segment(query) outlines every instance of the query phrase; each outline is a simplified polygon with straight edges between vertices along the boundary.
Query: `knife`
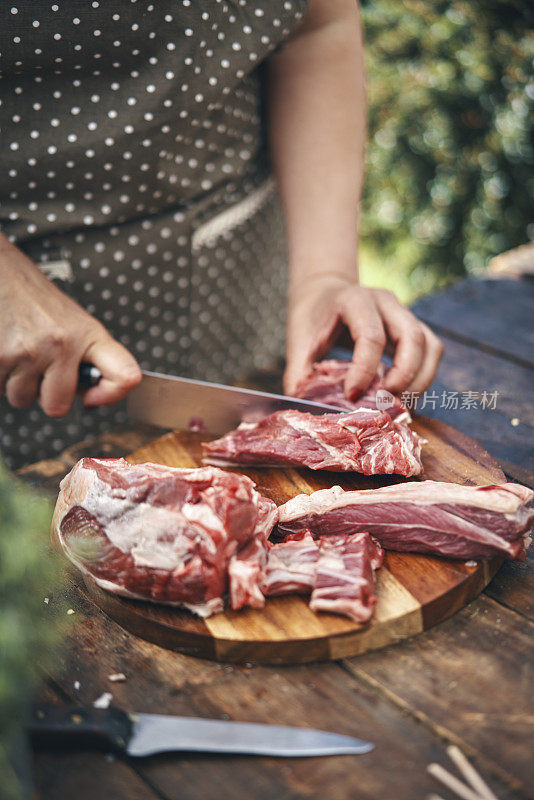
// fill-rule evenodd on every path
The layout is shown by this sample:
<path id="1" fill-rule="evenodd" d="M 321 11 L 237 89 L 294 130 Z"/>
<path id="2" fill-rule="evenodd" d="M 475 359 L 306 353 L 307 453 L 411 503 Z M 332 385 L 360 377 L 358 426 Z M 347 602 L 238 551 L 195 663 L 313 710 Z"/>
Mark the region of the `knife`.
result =
<path id="1" fill-rule="evenodd" d="M 129 393 L 127 400 L 127 412 L 130 419 L 169 428 L 207 432 L 218 435 L 228 432 L 243 422 L 252 423 L 279 410 L 294 410 L 315 414 L 336 413 L 344 410 L 337 407 L 291 397 L 168 375 L 143 370 L 142 382 Z M 83 389 L 97 384 L 101 376 L 98 370 L 91 364 L 81 363 L 78 386 Z"/>
<path id="2" fill-rule="evenodd" d="M 57 745 L 78 746 L 118 751 L 134 757 L 148 756 L 157 753 L 175 751 L 263 755 L 283 757 L 293 757 L 356 754 L 364 754 L 374 749 L 374 744 L 348 736 L 314 729 L 197 718 L 126 712 L 114 707 L 102 709 L 40 705 L 34 707 L 27 728 L 34 746 L 53 747 Z"/>

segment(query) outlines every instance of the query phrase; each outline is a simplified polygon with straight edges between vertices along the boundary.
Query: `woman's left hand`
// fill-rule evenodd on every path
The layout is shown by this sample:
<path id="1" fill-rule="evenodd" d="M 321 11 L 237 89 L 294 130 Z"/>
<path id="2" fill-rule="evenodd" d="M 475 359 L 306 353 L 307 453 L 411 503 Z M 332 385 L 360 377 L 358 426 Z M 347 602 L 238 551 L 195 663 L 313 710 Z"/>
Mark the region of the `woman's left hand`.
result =
<path id="1" fill-rule="evenodd" d="M 285 393 L 294 394 L 299 382 L 309 374 L 313 363 L 324 357 L 335 342 L 343 327 L 347 328 L 354 343 L 353 360 L 345 381 L 345 394 L 352 400 L 368 387 L 375 375 L 384 350 L 393 356 L 393 366 L 387 373 L 384 383 L 386 389 L 397 395 L 404 391 L 418 393 L 425 391 L 434 380 L 443 352 L 443 345 L 433 332 L 400 303 L 391 291 L 365 288 L 345 278 L 325 275 L 311 280 L 310 284 L 289 300 L 286 358 L 287 364 L 284 379 Z"/>

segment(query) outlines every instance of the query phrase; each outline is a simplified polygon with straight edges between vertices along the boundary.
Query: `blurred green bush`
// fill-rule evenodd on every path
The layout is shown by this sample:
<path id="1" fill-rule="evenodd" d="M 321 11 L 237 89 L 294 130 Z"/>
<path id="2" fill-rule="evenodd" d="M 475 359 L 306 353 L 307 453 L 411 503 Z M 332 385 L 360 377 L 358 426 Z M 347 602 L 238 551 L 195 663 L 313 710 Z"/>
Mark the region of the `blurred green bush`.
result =
<path id="1" fill-rule="evenodd" d="M 0 796 L 5 800 L 14 800 L 27 795 L 22 786 L 29 778 L 30 766 L 25 760 L 23 730 L 25 717 L 38 674 L 38 665 L 46 664 L 54 646 L 58 644 L 63 631 L 58 619 L 58 609 L 65 605 L 60 592 L 61 584 L 59 563 L 51 554 L 49 544 L 49 529 L 52 509 L 48 502 L 12 478 L 0 462 L 0 746 Z"/>
<path id="2" fill-rule="evenodd" d="M 433 3 L 422 0 L 363 0 L 362 9 L 365 30 L 369 117 L 366 187 L 362 212 L 362 279 L 369 284 L 390 284 L 407 300 L 465 274 L 482 270 L 490 257 L 534 238 L 534 119 L 534 82 L 532 66 L 534 55 L 534 3 L 530 0 L 439 0 Z"/>

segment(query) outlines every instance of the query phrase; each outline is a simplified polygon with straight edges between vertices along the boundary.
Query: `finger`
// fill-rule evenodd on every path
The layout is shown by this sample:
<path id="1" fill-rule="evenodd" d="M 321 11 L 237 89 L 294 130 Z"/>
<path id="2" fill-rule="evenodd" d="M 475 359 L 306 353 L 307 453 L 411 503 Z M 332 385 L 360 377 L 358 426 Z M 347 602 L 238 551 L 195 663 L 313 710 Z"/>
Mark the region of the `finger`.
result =
<path id="1" fill-rule="evenodd" d="M 39 392 L 39 403 L 43 411 L 50 417 L 62 417 L 66 415 L 71 407 L 75 396 L 78 376 L 78 360 L 74 357 L 67 359 L 59 359 L 52 362 L 45 370 Z"/>
<path id="2" fill-rule="evenodd" d="M 379 305 L 389 338 L 394 344 L 394 352 L 393 365 L 386 375 L 384 381 L 385 388 L 394 394 L 398 394 L 404 390 L 415 380 L 422 366 L 425 355 L 426 341 L 424 326 L 405 308 L 392 296 L 386 295 L 378 300 Z"/>
<path id="3" fill-rule="evenodd" d="M 126 396 L 131 389 L 141 381 L 142 375 L 139 365 L 131 353 L 104 330 L 102 336 L 87 349 L 80 360 L 94 364 L 100 370 L 102 377 L 98 385 L 86 391 L 83 397 L 83 401 L 86 408 L 114 403 Z"/>
<path id="4" fill-rule="evenodd" d="M 286 351 L 286 369 L 284 375 L 284 391 L 290 395 L 295 394 L 301 381 L 305 379 L 311 372 L 313 363 L 323 357 L 329 349 L 336 335 L 337 327 L 337 315 L 332 313 L 319 322 L 311 312 L 306 315 L 300 314 L 293 319 L 289 327 Z"/>
<path id="5" fill-rule="evenodd" d="M 5 388 L 7 380 L 10 370 L 7 366 L 0 366 L 0 398 L 5 392 Z"/>
<path id="6" fill-rule="evenodd" d="M 34 401 L 38 395 L 40 378 L 40 374 L 38 370 L 28 362 L 17 365 L 7 376 L 5 383 L 5 393 L 8 401 L 14 408 L 21 409 L 28 408 Z"/>
<path id="7" fill-rule="evenodd" d="M 412 383 L 407 387 L 407 391 L 411 393 L 420 393 L 429 388 L 435 379 L 444 350 L 442 342 L 439 339 L 431 330 L 424 326 L 425 336 L 425 351 L 423 361 L 421 367 Z"/>
<path id="8" fill-rule="evenodd" d="M 347 307 L 344 318 L 355 344 L 353 352 L 352 363 L 347 372 L 344 385 L 345 395 L 352 400 L 356 399 L 370 384 L 375 377 L 386 342 L 386 336 L 383 324 L 379 314 L 374 305 L 365 307 L 361 304 L 357 304 Z"/>

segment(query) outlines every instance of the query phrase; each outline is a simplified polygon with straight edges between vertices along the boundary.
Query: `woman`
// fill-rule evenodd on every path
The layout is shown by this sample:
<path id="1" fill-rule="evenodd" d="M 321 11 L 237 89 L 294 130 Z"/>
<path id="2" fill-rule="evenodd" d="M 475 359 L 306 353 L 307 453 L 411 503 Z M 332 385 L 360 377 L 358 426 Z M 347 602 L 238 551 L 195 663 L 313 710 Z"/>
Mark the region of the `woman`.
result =
<path id="1" fill-rule="evenodd" d="M 360 288 L 357 277 L 357 215 L 362 183 L 364 140 L 364 83 L 361 30 L 356 3 L 351 0 L 213 0 L 201 4 L 190 0 L 137 0 L 15 3 L 2 6 L 1 117 L 4 178 L 0 192 L 0 375 L 2 447 L 12 463 L 44 457 L 121 416 L 103 408 L 123 398 L 140 379 L 139 367 L 228 382 L 254 368 L 272 367 L 283 351 L 287 260 L 289 272 L 285 389 L 291 393 L 313 361 L 325 354 L 343 325 L 354 340 L 353 365 L 347 376 L 346 392 L 352 396 L 369 384 L 388 340 L 395 357 L 386 384 L 392 392 L 425 390 L 434 377 L 442 351 L 438 339 L 387 291 Z M 72 408 L 80 361 L 93 362 L 104 378 L 84 395 L 85 413 Z M 287 240 L 271 171 L 276 175 Z"/>

